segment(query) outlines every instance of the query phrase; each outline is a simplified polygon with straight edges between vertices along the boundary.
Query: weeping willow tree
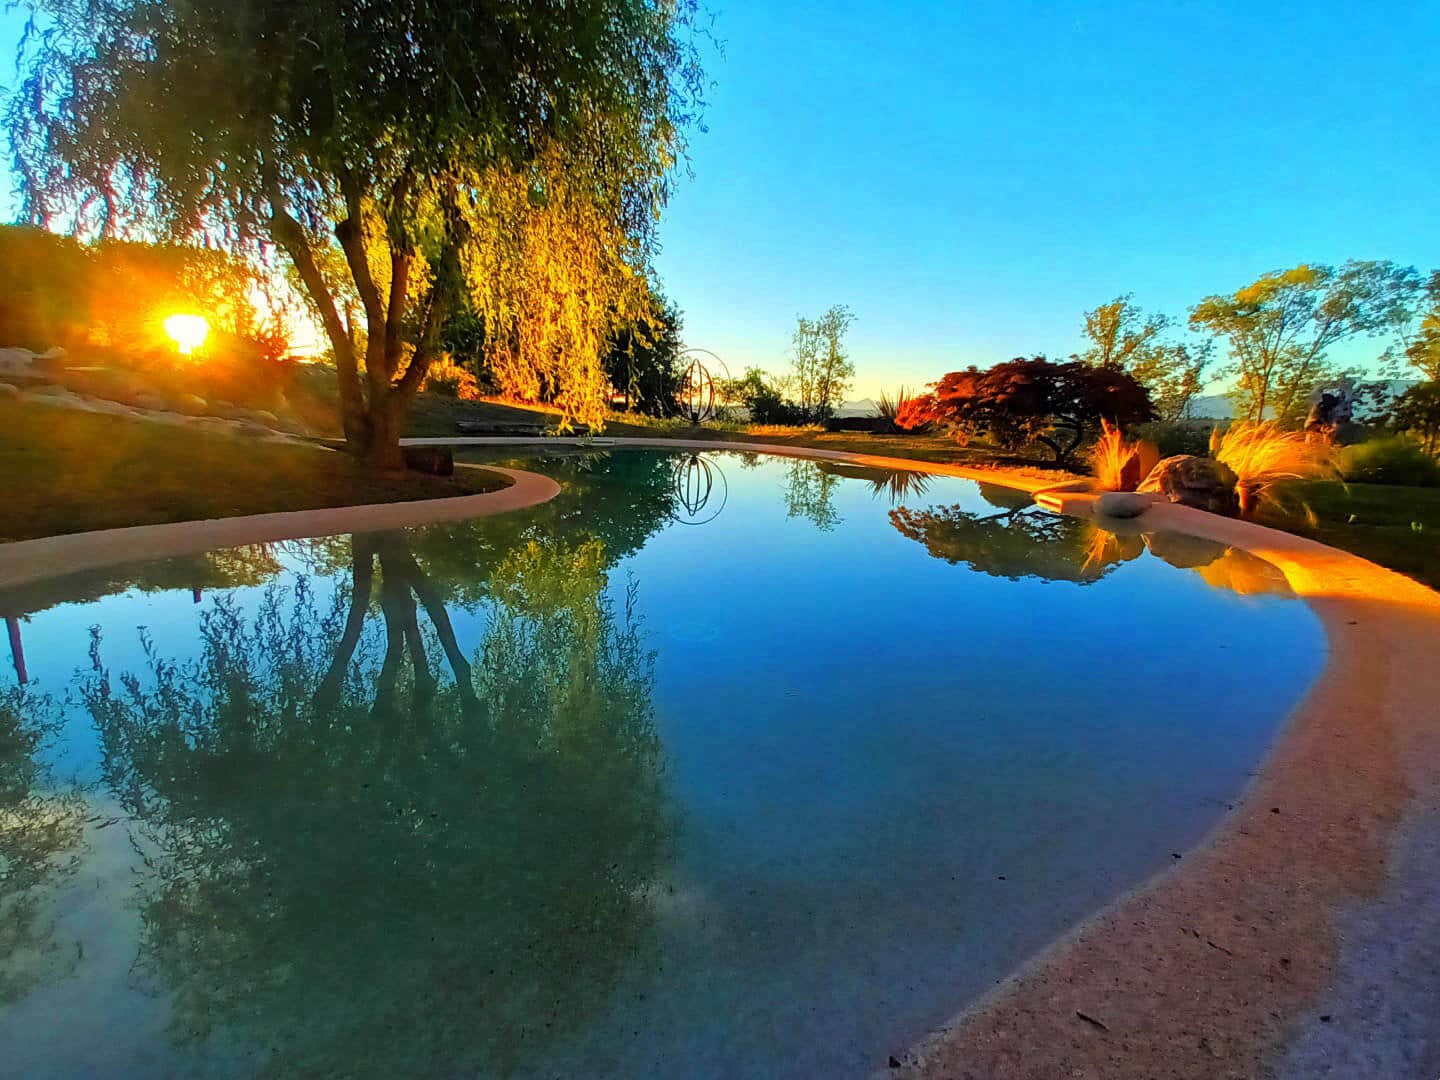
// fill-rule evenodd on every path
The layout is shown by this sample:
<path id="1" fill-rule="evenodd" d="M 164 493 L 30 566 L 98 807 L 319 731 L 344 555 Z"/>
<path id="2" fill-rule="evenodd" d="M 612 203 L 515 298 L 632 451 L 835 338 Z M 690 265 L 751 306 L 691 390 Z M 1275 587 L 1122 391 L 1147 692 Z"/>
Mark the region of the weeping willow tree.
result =
<path id="1" fill-rule="evenodd" d="M 339 377 L 339 412 L 348 445 L 382 468 L 398 467 L 404 419 L 440 344 L 445 318 L 464 305 L 484 318 L 502 388 L 523 397 L 550 396 L 574 419 L 599 421 L 605 397 L 600 353 L 615 321 L 631 317 L 642 302 L 657 220 L 704 88 L 693 36 L 694 0 L 596 0 L 517 4 L 504 0 L 187 0 L 28 0 L 32 16 L 21 52 L 22 80 L 7 109 L 10 140 L 27 214 L 34 222 L 90 235 L 141 235 L 215 247 L 263 260 L 280 251 L 290 261 L 332 349 Z"/>

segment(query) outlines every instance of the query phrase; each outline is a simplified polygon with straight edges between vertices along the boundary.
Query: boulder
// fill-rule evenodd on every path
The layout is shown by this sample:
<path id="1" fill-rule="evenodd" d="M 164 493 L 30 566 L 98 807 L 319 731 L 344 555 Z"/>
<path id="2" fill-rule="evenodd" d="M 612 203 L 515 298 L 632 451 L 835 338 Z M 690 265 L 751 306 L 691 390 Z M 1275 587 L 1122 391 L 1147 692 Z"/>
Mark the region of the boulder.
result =
<path id="1" fill-rule="evenodd" d="M 1103 516 L 1126 519 L 1137 517 L 1144 513 L 1155 497 L 1151 494 L 1142 494 L 1137 492 L 1113 491 L 1101 494 L 1097 500 L 1096 509 Z"/>
<path id="2" fill-rule="evenodd" d="M 161 411 L 166 410 L 168 404 L 165 399 L 154 393 L 135 393 L 129 403 L 135 407 L 149 411 Z"/>
<path id="3" fill-rule="evenodd" d="M 0 397 L 18 397 L 20 392 L 18 387 L 8 382 L 0 382 Z"/>
<path id="4" fill-rule="evenodd" d="M 1159 493 L 1175 503 L 1229 516 L 1238 515 L 1239 505 L 1235 489 L 1237 477 L 1227 466 L 1213 459 L 1188 455 L 1178 455 L 1160 460 L 1138 488 L 1139 493 Z"/>
<path id="5" fill-rule="evenodd" d="M 16 347 L 0 348 L 0 376 L 21 377 L 34 374 L 36 354 L 30 350 Z"/>
<path id="6" fill-rule="evenodd" d="M 190 416 L 200 416 L 206 413 L 209 406 L 204 398 L 194 394 L 181 394 L 172 402 L 175 410 Z"/>

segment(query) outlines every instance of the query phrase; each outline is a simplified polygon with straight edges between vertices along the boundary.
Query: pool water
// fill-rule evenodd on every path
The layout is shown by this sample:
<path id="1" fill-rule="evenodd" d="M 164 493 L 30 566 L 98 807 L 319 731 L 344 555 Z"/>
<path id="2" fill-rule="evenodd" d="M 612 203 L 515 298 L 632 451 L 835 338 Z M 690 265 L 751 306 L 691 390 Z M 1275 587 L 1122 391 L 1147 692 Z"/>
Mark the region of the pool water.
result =
<path id="1" fill-rule="evenodd" d="M 15 649 L 0 687 L 0 1075 L 344 1075 L 859 1076 L 881 1068 L 1082 918 L 1184 855 L 1233 804 L 1325 659 L 1321 629 L 1273 568 L 1240 552 L 1174 534 L 1112 533 L 1037 510 L 1024 496 L 966 481 L 767 456 L 620 451 L 474 456 L 554 475 L 563 493 L 532 510 L 399 533 L 328 537 L 113 568 L 0 593 Z"/>

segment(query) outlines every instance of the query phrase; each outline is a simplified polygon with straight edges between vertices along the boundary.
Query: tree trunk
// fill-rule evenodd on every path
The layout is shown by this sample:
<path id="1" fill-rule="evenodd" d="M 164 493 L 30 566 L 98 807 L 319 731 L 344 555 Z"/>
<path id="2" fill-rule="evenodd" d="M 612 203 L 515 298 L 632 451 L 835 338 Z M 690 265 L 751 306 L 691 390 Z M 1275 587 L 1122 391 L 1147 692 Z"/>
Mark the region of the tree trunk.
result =
<path id="1" fill-rule="evenodd" d="M 373 417 L 370 431 L 369 444 L 364 449 L 364 459 L 376 470 L 382 472 L 401 472 L 406 469 L 402 450 L 399 443 L 401 426 L 393 422 L 388 409 L 381 408 L 379 416 Z"/>

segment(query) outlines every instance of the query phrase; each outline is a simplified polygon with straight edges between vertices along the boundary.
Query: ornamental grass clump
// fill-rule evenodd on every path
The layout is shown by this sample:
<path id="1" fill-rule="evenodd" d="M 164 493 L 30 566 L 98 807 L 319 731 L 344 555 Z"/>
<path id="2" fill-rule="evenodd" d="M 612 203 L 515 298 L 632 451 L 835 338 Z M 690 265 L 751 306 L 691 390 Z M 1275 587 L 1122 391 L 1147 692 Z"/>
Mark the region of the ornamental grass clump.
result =
<path id="1" fill-rule="evenodd" d="M 1287 481 L 1322 478 L 1333 474 L 1333 447 L 1329 440 L 1311 433 L 1284 430 L 1272 422 L 1237 421 L 1225 429 L 1216 428 L 1211 434 L 1210 456 L 1226 466 L 1236 475 L 1236 490 L 1241 516 L 1249 516 L 1261 499 L 1271 496 L 1275 485 Z"/>
<path id="2" fill-rule="evenodd" d="M 1092 472 L 1100 489 L 1104 491 L 1135 491 L 1158 462 L 1159 454 L 1155 445 L 1145 440 L 1127 441 L 1119 427 L 1113 426 L 1106 420 L 1101 420 L 1102 432 L 1091 453 Z"/>

